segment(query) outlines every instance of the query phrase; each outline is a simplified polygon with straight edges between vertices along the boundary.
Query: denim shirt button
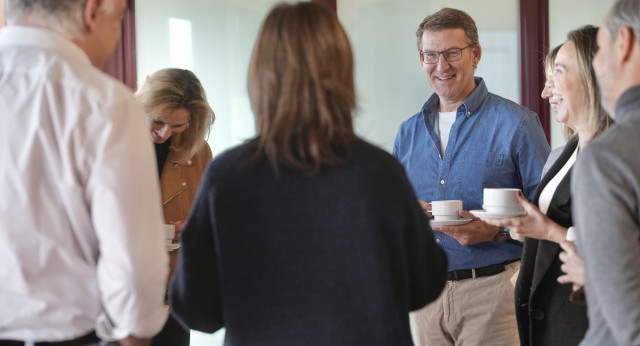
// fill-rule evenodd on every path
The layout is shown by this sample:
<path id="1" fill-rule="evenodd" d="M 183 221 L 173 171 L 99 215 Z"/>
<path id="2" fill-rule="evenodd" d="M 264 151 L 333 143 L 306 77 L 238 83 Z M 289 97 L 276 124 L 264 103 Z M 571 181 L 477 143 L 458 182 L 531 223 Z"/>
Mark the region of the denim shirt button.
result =
<path id="1" fill-rule="evenodd" d="M 445 180 L 440 180 L 440 184 L 443 185 L 445 182 Z"/>

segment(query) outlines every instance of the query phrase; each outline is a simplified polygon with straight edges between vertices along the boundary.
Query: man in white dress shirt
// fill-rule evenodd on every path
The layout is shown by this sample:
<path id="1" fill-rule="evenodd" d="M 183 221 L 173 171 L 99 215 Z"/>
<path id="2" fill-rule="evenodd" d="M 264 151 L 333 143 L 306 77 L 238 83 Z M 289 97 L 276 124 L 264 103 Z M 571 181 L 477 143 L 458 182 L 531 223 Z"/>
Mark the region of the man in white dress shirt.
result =
<path id="1" fill-rule="evenodd" d="M 6 0 L 7 25 L 0 33 L 0 345 L 82 345 L 95 341 L 95 336 L 119 341 L 121 345 L 144 345 L 162 328 L 167 316 L 164 300 L 169 261 L 164 248 L 161 208 L 155 160 L 142 112 L 129 89 L 100 71 L 113 50 L 120 35 L 121 21 L 126 9 L 126 0 Z"/>

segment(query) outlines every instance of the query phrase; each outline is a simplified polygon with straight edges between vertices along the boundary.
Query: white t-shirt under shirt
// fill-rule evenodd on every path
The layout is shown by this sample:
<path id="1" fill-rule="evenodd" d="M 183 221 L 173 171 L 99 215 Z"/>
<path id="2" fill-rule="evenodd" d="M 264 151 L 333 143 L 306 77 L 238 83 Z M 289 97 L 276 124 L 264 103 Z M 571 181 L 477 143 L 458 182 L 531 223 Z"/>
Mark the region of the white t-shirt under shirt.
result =
<path id="1" fill-rule="evenodd" d="M 440 136 L 441 152 L 443 156 L 445 152 L 448 142 L 450 131 L 451 128 L 456 119 L 456 111 L 452 112 L 439 112 L 439 128 Z"/>

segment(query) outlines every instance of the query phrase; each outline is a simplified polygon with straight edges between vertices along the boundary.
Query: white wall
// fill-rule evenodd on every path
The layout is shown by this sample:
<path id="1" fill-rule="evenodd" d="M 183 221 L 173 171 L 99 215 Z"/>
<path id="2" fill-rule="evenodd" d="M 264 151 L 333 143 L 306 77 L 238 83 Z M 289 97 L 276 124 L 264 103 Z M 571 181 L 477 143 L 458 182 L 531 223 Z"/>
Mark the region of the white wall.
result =
<path id="1" fill-rule="evenodd" d="M 177 67 L 190 69 L 199 77 L 207 93 L 209 102 L 217 116 L 209 140 L 214 156 L 230 147 L 241 143 L 255 134 L 254 118 L 249 104 L 247 86 L 247 74 L 251 53 L 263 18 L 275 0 L 186 0 L 182 1 L 168 0 L 136 0 L 136 23 L 138 84 L 140 87 L 148 74 L 165 67 Z M 171 17 L 190 21 L 192 36 L 192 64 L 177 63 L 171 59 L 172 51 L 175 57 L 176 47 L 189 46 L 179 40 L 172 46 L 169 37 L 169 24 Z"/>
<path id="2" fill-rule="evenodd" d="M 215 155 L 253 136 L 255 128 L 247 91 L 247 72 L 250 56 L 262 19 L 275 0 L 214 0 L 194 0 L 179 2 L 171 0 L 137 0 L 136 8 L 138 86 L 143 84 L 146 75 L 164 67 L 179 67 L 191 69 L 201 80 L 207 92 L 210 103 L 216 114 L 216 119 L 209 142 Z M 452 4 L 445 1 L 391 0 L 384 1 L 366 0 L 338 1 L 338 14 L 352 43 L 356 62 L 356 89 L 358 97 L 358 109 L 355 115 L 355 128 L 359 135 L 389 151 L 392 147 L 396 132 L 401 122 L 417 112 L 432 92 L 419 65 L 415 34 L 416 27 L 427 14 Z M 490 91 L 518 101 L 519 90 L 517 46 L 517 0 L 489 0 L 480 5 L 474 0 L 460 0 L 454 5 L 469 12 L 474 16 L 480 31 L 480 41 L 484 49 L 483 58 L 476 73 L 486 79 Z M 192 64 L 172 62 L 171 56 L 176 54 L 177 47 L 190 46 L 179 40 L 172 48 L 169 33 L 170 18 L 184 19 L 190 23 L 192 36 Z M 480 11 L 484 6 L 503 9 L 499 12 Z"/>

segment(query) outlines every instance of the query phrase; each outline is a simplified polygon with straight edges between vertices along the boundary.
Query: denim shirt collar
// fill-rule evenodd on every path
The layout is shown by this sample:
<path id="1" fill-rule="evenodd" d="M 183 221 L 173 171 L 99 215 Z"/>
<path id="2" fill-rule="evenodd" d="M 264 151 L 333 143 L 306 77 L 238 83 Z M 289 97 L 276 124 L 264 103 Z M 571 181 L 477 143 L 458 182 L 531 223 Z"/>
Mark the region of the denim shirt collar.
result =
<path id="1" fill-rule="evenodd" d="M 620 122 L 638 114 L 638 110 L 640 107 L 640 102 L 638 101 L 640 98 L 640 85 L 637 85 L 630 88 L 623 92 L 616 103 L 615 108 L 615 118 L 616 122 Z"/>
<path id="2" fill-rule="evenodd" d="M 484 80 L 480 77 L 474 77 L 474 79 L 476 86 L 474 90 L 464 99 L 462 103 L 457 109 L 457 113 L 465 114 L 468 118 L 474 115 L 476 110 L 484 100 L 488 93 Z M 429 123 L 431 131 L 436 125 L 436 119 L 439 112 L 439 96 L 434 92 L 424 105 L 421 112 L 425 120 L 425 123 Z"/>

